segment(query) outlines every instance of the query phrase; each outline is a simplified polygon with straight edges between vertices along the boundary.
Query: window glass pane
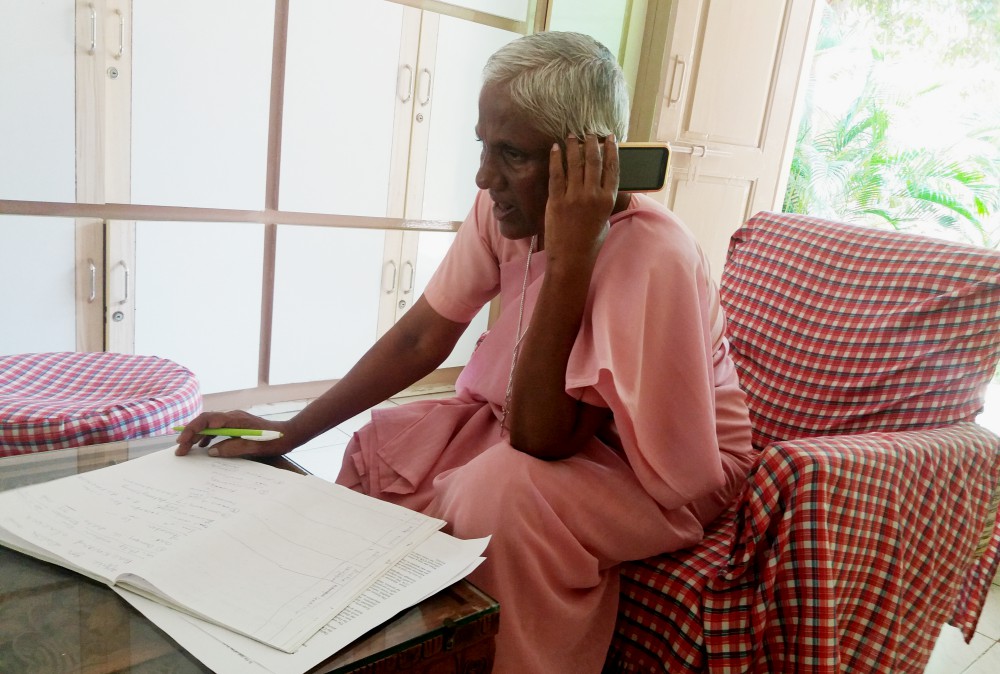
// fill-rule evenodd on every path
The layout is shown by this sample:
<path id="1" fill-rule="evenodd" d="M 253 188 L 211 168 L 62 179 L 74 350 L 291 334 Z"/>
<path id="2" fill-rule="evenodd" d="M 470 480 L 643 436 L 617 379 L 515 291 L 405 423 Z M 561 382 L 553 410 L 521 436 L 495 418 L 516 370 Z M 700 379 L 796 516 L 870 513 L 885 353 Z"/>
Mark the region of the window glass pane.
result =
<path id="1" fill-rule="evenodd" d="M 455 237 L 455 233 L 445 232 L 420 232 L 419 237 L 415 281 L 415 297 L 422 295 L 431 277 L 444 258 Z M 490 307 L 488 303 L 472 321 L 459 340 L 452 352 L 441 365 L 441 368 L 465 366 L 471 356 L 480 336 L 487 330 Z"/>
<path id="2" fill-rule="evenodd" d="M 282 225 L 278 228 L 269 384 L 278 384 L 342 378 L 375 341 L 377 327 L 385 233 L 381 231 Z"/>
<path id="3" fill-rule="evenodd" d="M 586 3 L 575 0 L 554 0 L 549 25 L 550 30 L 579 32 L 592 36 L 603 44 L 617 57 L 621 57 L 620 50 L 628 0 L 590 0 Z"/>
<path id="4" fill-rule="evenodd" d="M 490 55 L 503 45 L 521 35 L 442 15 L 440 21 L 434 77 L 422 212 L 423 219 L 462 221 L 468 214 L 477 190 L 475 176 L 479 166 L 480 146 L 474 134 L 478 117 L 478 100 L 482 79 L 482 69 Z"/>
<path id="5" fill-rule="evenodd" d="M 450 0 L 447 4 L 458 6 L 488 13 L 516 20 L 526 20 L 528 8 L 528 0 Z M 573 0 L 578 2 L 581 0 Z M 590 0 L 586 3 L 589 4 Z"/>

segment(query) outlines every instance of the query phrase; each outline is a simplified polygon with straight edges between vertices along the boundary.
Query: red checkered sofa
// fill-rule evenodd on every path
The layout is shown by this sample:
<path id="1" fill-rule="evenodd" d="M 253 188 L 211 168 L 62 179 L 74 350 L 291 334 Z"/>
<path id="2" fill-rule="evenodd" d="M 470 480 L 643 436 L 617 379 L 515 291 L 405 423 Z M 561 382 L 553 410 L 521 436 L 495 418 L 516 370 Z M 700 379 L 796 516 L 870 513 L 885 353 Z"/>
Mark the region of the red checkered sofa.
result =
<path id="1" fill-rule="evenodd" d="M 101 352 L 91 353 L 56 352 L 0 356 L 0 457 L 84 445 L 95 444 L 170 433 L 172 426 L 184 423 L 200 412 L 202 403 L 198 381 L 191 371 L 169 360 L 158 357 Z"/>
<path id="2" fill-rule="evenodd" d="M 740 500 L 710 527 L 703 542 L 689 550 L 622 565 L 619 618 L 605 672 L 922 672 L 944 622 L 956 625 L 970 641 L 1000 559 L 997 503 L 1000 498 L 1000 438 L 975 423 L 1000 351 L 1000 253 L 902 233 L 842 224 L 798 215 L 759 213 L 732 236 L 721 287 L 733 353 L 748 400 L 759 459 Z"/>

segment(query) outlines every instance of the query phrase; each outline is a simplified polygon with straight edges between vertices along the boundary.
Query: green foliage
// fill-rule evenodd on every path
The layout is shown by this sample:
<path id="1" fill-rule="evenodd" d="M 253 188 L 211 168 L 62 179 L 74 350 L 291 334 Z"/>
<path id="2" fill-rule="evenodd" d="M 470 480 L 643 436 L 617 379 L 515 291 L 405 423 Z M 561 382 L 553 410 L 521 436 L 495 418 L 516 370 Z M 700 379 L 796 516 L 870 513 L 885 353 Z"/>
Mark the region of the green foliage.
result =
<path id="1" fill-rule="evenodd" d="M 930 50 L 951 64 L 980 63 L 985 59 L 1000 66 L 1000 50 L 995 49 L 1000 35 L 1000 0 L 828 0 L 829 7 L 845 26 L 854 27 L 860 20 L 871 25 L 873 38 L 891 54 L 904 54 L 912 49 Z"/>
<path id="2" fill-rule="evenodd" d="M 962 0 L 956 3 L 937 0 L 865 2 L 848 0 L 831 3 L 819 39 L 812 83 L 789 176 L 783 210 L 931 234 L 993 248 L 1000 247 L 1000 106 L 990 82 L 982 82 L 982 89 L 960 69 L 941 70 L 942 77 L 975 83 L 962 89 L 947 81 L 923 80 L 924 72 L 901 83 L 899 63 L 907 58 L 927 58 L 934 25 L 926 23 L 947 5 L 975 18 L 991 13 L 994 21 L 976 25 L 977 36 L 989 28 L 991 42 L 998 46 L 976 63 L 977 55 L 947 42 L 933 60 L 940 64 L 949 58 L 966 64 L 1000 63 L 1000 0 Z M 920 133 L 902 133 L 897 130 L 914 126 L 913 119 L 928 110 L 940 111 L 935 125 Z M 844 94 L 821 98 L 816 89 L 822 84 Z M 860 43 L 856 38 L 862 26 L 869 26 L 870 41 Z M 995 75 L 996 67 L 989 66 L 983 71 Z"/>

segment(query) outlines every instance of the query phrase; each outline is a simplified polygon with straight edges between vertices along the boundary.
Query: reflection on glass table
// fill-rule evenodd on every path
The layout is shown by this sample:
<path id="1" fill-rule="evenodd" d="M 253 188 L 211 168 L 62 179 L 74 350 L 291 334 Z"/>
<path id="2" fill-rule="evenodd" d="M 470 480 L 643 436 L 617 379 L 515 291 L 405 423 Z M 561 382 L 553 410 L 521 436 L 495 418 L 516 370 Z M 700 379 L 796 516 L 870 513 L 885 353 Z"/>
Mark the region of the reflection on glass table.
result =
<path id="1" fill-rule="evenodd" d="M 0 672 L 162 672 L 206 672 L 210 671 L 106 587 L 79 574 L 0 547 Z M 497 602 L 463 580 L 388 621 L 311 671 L 317 673 L 367 671 L 376 663 L 393 671 L 454 672 L 488 671 L 492 665 L 494 636 L 498 627 L 499 609 Z M 6 490 L 98 469 L 172 447 L 174 436 L 154 438 L 0 458 L 0 490 Z M 305 473 L 295 462 L 283 457 L 267 462 L 279 467 Z"/>

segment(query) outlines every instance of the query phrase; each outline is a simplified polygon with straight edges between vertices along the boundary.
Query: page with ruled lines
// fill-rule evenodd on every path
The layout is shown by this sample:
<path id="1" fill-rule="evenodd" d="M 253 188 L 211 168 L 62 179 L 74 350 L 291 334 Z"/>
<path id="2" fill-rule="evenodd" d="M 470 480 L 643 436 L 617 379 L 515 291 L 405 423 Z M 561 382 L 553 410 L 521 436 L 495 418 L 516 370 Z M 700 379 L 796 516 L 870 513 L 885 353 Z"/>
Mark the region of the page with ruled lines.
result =
<path id="1" fill-rule="evenodd" d="M 340 651 L 370 630 L 389 620 L 395 615 L 466 576 L 483 561 L 482 555 L 490 539 L 459 540 L 441 532 L 436 532 L 395 565 L 311 638 L 295 653 L 284 653 L 216 626 L 121 590 L 116 591 L 191 654 L 217 674 L 248 674 L 252 672 L 275 674 L 301 674 Z"/>
<path id="2" fill-rule="evenodd" d="M 0 543 L 125 588 L 281 650 L 292 653 L 387 570 L 444 523 L 322 480 L 246 460 L 213 458 L 202 454 L 176 457 L 170 449 L 104 469 L 0 493 Z"/>

